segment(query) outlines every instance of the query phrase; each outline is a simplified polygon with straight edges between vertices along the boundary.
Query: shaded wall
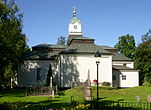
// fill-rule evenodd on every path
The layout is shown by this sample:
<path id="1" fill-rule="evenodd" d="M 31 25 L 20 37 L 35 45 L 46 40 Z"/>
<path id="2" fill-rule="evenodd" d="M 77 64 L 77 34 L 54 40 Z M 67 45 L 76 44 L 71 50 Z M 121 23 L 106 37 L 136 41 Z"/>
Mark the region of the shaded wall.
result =
<path id="1" fill-rule="evenodd" d="M 21 68 L 19 69 L 17 78 L 18 82 L 18 86 L 21 87 L 26 87 L 30 85 L 31 86 L 42 86 L 46 84 L 46 81 L 49 67 L 50 63 L 52 65 L 52 69 L 53 73 L 55 73 L 55 69 L 54 62 L 41 60 L 27 60 L 29 61 L 25 61 Z M 40 69 L 40 75 L 41 73 L 40 79 L 37 79 L 37 69 Z"/>
<path id="2" fill-rule="evenodd" d="M 110 82 L 112 85 L 112 56 L 106 55 L 104 55 L 100 58 L 99 59 L 94 57 L 94 55 L 82 55 L 84 54 L 78 55 L 80 54 L 76 55 L 75 54 L 71 55 L 72 54 L 68 55 L 67 54 L 65 55 L 61 55 L 61 66 L 60 73 L 61 87 L 71 87 L 73 83 L 75 85 L 73 86 L 79 85 L 79 82 L 85 82 L 88 76 L 88 69 L 90 72 L 90 79 L 92 83 L 93 81 L 93 80 L 97 79 L 97 68 L 96 61 L 100 61 L 99 68 L 99 83 L 105 82 Z"/>

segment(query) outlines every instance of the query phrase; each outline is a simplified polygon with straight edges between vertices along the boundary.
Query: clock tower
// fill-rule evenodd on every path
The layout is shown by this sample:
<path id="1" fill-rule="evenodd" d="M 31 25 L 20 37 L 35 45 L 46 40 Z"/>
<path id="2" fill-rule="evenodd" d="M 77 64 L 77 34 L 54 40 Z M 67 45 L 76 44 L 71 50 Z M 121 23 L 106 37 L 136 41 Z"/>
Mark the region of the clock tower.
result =
<path id="1" fill-rule="evenodd" d="M 81 23 L 80 20 L 77 19 L 76 14 L 76 9 L 74 6 L 73 10 L 74 8 L 73 14 L 73 18 L 70 22 L 68 26 L 68 32 L 69 36 L 72 35 L 82 35 L 81 27 Z"/>

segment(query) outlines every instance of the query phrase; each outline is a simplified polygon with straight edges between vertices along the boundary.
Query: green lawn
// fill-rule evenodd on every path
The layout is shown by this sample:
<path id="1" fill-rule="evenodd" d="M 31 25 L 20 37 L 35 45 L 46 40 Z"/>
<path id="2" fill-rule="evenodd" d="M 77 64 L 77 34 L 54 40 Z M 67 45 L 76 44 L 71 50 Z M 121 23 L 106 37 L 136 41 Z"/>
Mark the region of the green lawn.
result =
<path id="1" fill-rule="evenodd" d="M 60 95 L 57 96 L 53 99 L 48 96 L 26 96 L 26 91 L 24 89 L 20 89 L 4 90 L 0 91 L 0 103 L 4 103 L 5 102 L 9 103 L 22 102 L 40 103 L 45 102 L 52 102 L 57 103 L 66 102 L 70 102 L 71 98 L 71 96 L 74 96 L 74 99 L 80 101 L 84 101 L 83 98 L 83 90 L 82 90 L 83 88 L 78 87 L 76 88 L 75 88 L 64 91 L 59 92 Z"/>
<path id="2" fill-rule="evenodd" d="M 59 92 L 60 95 L 56 96 L 54 99 L 50 98 L 47 96 L 26 96 L 26 92 L 24 89 L 20 89 L 4 90 L 0 91 L 0 107 L 1 109 L 1 104 L 5 102 L 8 104 L 3 104 L 9 107 L 9 110 L 12 110 L 17 109 L 22 107 L 24 108 L 20 110 L 23 110 L 29 108 L 29 109 L 36 110 L 42 107 L 55 108 L 54 109 L 58 108 L 58 110 L 63 107 L 68 107 L 72 108 L 72 107 L 71 103 L 64 103 L 67 102 L 71 102 L 71 97 L 74 97 L 74 100 L 78 102 L 85 102 L 84 99 L 84 88 L 82 87 L 75 87 L 77 88 L 67 89 L 69 90 Z M 140 96 L 141 102 L 147 102 L 147 95 L 150 95 L 151 93 L 151 87 L 144 87 L 140 86 L 142 87 L 136 87 L 124 89 L 118 89 L 111 87 L 99 87 L 99 95 L 100 101 L 105 102 L 113 101 L 113 102 L 117 101 L 130 102 L 137 102 L 136 100 L 136 96 Z M 92 94 L 95 100 L 96 96 L 96 87 L 92 87 Z M 78 105 L 84 107 L 88 106 L 89 108 L 90 104 L 85 104 L 87 105 Z M 10 103 L 14 103 L 12 104 L 10 106 Z M 78 110 L 82 110 L 81 108 Z M 43 109 L 45 108 L 41 108 Z M 65 108 L 64 110 L 66 110 Z M 38 104 L 35 104 L 36 103 Z"/>
<path id="3" fill-rule="evenodd" d="M 108 88 L 109 89 L 111 90 L 107 90 L 107 88 L 105 88 L 100 89 L 99 94 L 100 98 L 102 98 L 102 100 L 118 101 L 131 102 L 136 102 L 136 96 L 140 96 L 141 102 L 147 102 L 147 96 L 151 94 L 151 87 L 145 87 L 139 86 L 141 87 L 137 87 L 122 89 L 118 89 Z"/>
<path id="4" fill-rule="evenodd" d="M 83 87 L 77 87 L 72 89 L 71 89 L 61 92 L 63 93 L 59 96 L 56 96 L 56 98 L 52 99 L 47 96 L 26 96 L 25 94 L 25 90 L 21 89 L 22 90 L 16 89 L 18 90 L 6 90 L 0 91 L 0 103 L 6 102 L 10 103 L 19 102 L 32 102 L 36 103 L 41 102 L 50 102 L 57 103 L 66 102 L 70 102 L 71 98 L 71 96 L 74 96 L 74 100 L 82 102 L 84 101 L 84 92 Z M 143 102 L 147 102 L 147 95 L 150 95 L 151 93 L 151 87 L 145 87 L 139 86 L 141 87 L 136 87 L 124 89 L 118 89 L 110 87 L 100 87 L 99 90 L 99 98 L 102 100 L 117 101 L 136 102 L 136 96 L 140 96 L 141 101 Z M 96 98 L 96 87 L 92 87 L 92 89 L 93 97 Z"/>

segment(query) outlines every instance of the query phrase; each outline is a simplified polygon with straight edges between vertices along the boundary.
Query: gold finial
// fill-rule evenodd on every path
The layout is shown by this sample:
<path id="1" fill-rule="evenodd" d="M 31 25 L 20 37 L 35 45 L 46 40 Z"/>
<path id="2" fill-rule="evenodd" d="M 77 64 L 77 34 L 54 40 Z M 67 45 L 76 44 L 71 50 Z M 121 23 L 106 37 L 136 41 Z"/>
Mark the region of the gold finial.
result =
<path id="1" fill-rule="evenodd" d="M 73 7 L 73 17 L 76 17 L 76 7 Z"/>

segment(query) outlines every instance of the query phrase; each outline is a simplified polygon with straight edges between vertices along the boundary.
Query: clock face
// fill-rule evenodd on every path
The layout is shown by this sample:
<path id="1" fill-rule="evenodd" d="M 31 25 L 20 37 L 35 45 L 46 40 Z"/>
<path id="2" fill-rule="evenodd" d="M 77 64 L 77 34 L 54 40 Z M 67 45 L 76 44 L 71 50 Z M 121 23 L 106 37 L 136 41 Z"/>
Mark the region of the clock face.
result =
<path id="1" fill-rule="evenodd" d="M 77 29 L 77 25 L 74 25 L 74 29 Z"/>

